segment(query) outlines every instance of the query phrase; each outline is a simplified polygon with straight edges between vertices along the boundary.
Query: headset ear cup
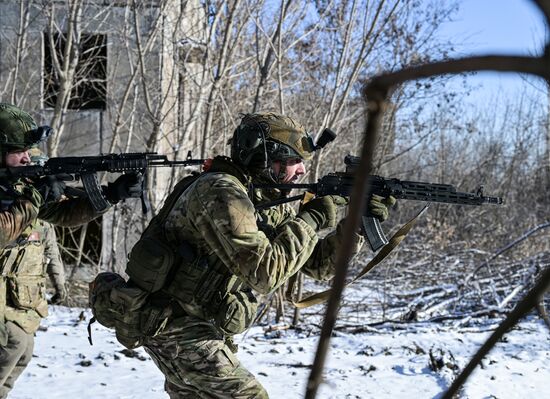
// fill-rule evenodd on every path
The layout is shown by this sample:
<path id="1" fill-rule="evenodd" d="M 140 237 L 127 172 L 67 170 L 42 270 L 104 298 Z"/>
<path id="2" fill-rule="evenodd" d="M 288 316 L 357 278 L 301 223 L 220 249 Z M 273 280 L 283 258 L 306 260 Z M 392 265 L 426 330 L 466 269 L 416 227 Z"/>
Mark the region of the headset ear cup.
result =
<path id="1" fill-rule="evenodd" d="M 241 131 L 239 135 L 237 144 L 239 149 L 238 153 L 239 161 L 244 165 L 248 167 L 252 159 L 255 155 L 260 152 L 258 149 L 263 146 L 263 138 L 261 132 L 253 131 L 249 129 Z M 261 152 L 263 153 L 263 148 Z"/>
<path id="2" fill-rule="evenodd" d="M 261 145 L 262 141 L 261 137 L 258 133 L 254 132 L 246 131 L 248 132 L 244 133 L 240 139 L 240 146 L 243 150 L 248 151 L 252 151 L 256 149 Z"/>

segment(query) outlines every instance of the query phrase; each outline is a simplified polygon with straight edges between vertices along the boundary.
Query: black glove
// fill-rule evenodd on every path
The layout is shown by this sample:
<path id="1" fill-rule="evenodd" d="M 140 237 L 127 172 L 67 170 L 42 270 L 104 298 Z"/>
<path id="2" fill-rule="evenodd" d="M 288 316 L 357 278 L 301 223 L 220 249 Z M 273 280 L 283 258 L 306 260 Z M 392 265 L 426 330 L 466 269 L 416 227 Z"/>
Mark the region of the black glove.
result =
<path id="1" fill-rule="evenodd" d="M 393 196 L 389 196 L 385 198 L 379 195 L 374 194 L 371 198 L 368 205 L 368 212 L 370 216 L 374 216 L 382 222 L 388 218 L 389 214 L 389 208 L 395 206 L 396 200 Z"/>
<path id="2" fill-rule="evenodd" d="M 340 206 L 347 205 L 348 201 L 346 198 L 334 195 L 326 195 L 328 196 L 318 197 L 304 204 L 301 208 L 297 216 L 307 223 L 317 231 L 326 228 L 333 227 L 336 225 L 337 209 Z"/>
<path id="3" fill-rule="evenodd" d="M 34 182 L 33 184 L 36 189 L 42 197 L 45 203 L 57 202 L 61 199 L 65 189 L 66 185 L 63 179 L 67 177 L 64 175 L 48 175 L 41 178 Z"/>
<path id="4" fill-rule="evenodd" d="M 104 191 L 107 200 L 113 204 L 115 204 L 126 198 L 138 198 L 141 196 L 143 189 L 143 174 L 132 172 L 130 173 L 124 174 L 119 177 L 113 182 L 108 184 Z"/>
<path id="5" fill-rule="evenodd" d="M 67 290 L 64 285 L 60 285 L 56 287 L 56 291 L 54 295 L 50 299 L 49 303 L 56 305 L 63 304 L 66 300 L 68 295 Z"/>

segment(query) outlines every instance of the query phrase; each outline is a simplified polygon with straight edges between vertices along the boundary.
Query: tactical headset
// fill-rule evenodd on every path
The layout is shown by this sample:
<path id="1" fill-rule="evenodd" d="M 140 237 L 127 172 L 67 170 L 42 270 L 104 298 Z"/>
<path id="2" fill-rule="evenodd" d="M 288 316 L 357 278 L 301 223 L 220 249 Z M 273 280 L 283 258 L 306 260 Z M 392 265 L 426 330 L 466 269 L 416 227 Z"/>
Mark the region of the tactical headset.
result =
<path id="1" fill-rule="evenodd" d="M 233 160 L 246 167 L 260 167 L 264 169 L 268 167 L 268 149 L 275 149 L 276 143 L 272 141 L 267 142 L 266 135 L 266 129 L 269 130 L 269 126 L 267 124 L 260 122 L 254 120 L 256 127 L 242 124 L 238 127 L 231 143 L 231 156 Z"/>

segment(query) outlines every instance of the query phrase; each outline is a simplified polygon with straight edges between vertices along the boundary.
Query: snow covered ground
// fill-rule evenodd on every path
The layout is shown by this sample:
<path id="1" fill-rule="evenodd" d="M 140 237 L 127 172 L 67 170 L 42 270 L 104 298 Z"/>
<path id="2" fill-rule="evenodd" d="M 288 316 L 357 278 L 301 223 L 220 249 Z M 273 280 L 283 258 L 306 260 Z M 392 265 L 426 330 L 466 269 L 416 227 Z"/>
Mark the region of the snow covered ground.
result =
<path id="1" fill-rule="evenodd" d="M 336 333 L 331 342 L 332 348 L 325 370 L 327 383 L 320 388 L 317 398 L 437 398 L 445 391 L 456 372 L 463 367 L 497 324 L 493 320 L 464 326 L 421 323 L 386 327 L 359 334 Z M 68 398 L 88 399 L 103 398 L 143 398 L 147 399 L 168 398 L 163 389 L 163 377 L 154 364 L 141 348 L 135 353 L 123 353 L 123 347 L 117 343 L 112 332 L 95 323 L 92 329 L 94 346 L 88 344 L 86 326 L 91 313 L 84 311 L 86 320 L 79 321 L 80 308 L 52 307 L 50 316 L 42 323 L 46 330 L 37 333 L 34 359 L 19 380 L 9 398 L 15 399 Z M 540 320 L 534 317 L 523 322 L 506 336 L 484 361 L 482 368 L 478 368 L 467 384 L 462 398 L 550 398 L 550 333 Z M 302 398 L 319 337 L 289 330 L 266 334 L 261 327 L 254 327 L 243 337 L 236 338 L 240 348 L 238 356 L 245 366 L 257 376 L 273 398 Z"/>

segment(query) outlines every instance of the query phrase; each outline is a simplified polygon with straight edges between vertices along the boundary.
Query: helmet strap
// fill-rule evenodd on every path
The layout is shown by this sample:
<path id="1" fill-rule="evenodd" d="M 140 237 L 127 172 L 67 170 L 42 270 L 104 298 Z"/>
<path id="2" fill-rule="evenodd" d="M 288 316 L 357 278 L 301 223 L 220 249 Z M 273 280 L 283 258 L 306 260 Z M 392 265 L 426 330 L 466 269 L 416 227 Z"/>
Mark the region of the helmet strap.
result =
<path id="1" fill-rule="evenodd" d="M 286 160 L 281 160 L 280 162 L 280 166 L 278 175 L 276 176 L 276 180 L 278 183 L 282 183 L 287 174 L 287 164 Z"/>

